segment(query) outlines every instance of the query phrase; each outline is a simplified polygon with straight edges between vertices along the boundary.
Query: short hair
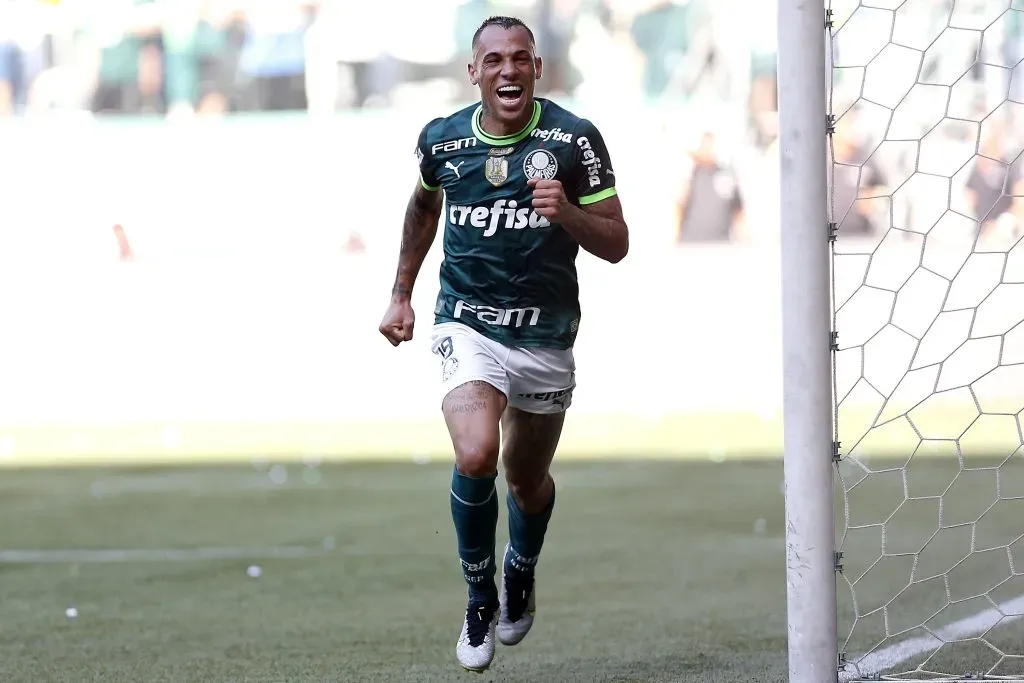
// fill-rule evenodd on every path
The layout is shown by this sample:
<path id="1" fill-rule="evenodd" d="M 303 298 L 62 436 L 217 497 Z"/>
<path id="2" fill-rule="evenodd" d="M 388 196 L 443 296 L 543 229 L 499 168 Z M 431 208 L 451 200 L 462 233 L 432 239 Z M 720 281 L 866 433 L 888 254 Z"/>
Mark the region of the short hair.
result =
<path id="1" fill-rule="evenodd" d="M 475 50 L 479 41 L 480 36 L 487 26 L 498 26 L 506 30 L 510 30 L 516 27 L 521 27 L 526 31 L 529 37 L 531 47 L 536 48 L 536 44 L 534 35 L 531 29 L 521 20 L 515 17 L 505 16 L 491 16 L 483 21 L 474 34 L 472 39 L 471 48 Z"/>

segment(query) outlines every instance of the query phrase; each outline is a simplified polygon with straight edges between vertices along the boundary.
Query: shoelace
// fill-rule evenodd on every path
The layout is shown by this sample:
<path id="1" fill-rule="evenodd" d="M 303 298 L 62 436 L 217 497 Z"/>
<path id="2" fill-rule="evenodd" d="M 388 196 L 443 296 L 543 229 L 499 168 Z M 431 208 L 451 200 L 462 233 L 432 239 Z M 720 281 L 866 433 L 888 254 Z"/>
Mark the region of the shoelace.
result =
<path id="1" fill-rule="evenodd" d="M 489 627 L 497 607 L 489 604 L 473 604 L 471 603 L 467 609 L 466 617 L 467 625 L 467 633 L 469 644 L 474 647 L 480 646 L 484 641 L 489 631 Z"/>
<path id="2" fill-rule="evenodd" d="M 526 612 L 530 595 L 533 589 L 534 580 L 532 575 L 527 575 L 520 578 L 506 578 L 507 602 L 507 607 L 508 617 L 511 622 L 517 622 Z"/>

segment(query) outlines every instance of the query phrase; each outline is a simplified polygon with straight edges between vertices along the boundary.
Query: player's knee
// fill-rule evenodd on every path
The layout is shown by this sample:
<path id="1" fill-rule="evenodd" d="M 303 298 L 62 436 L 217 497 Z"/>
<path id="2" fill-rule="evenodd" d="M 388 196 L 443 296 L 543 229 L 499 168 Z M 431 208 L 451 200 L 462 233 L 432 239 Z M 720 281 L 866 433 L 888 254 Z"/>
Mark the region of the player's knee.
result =
<path id="1" fill-rule="evenodd" d="M 543 508 L 549 501 L 553 484 L 547 471 L 526 471 L 506 470 L 506 479 L 509 491 L 521 508 L 531 512 L 538 508 Z"/>
<path id="2" fill-rule="evenodd" d="M 476 437 L 460 439 L 455 444 L 456 468 L 460 474 L 470 477 L 478 477 L 491 476 L 496 474 L 499 448 L 497 439 L 492 439 Z"/>

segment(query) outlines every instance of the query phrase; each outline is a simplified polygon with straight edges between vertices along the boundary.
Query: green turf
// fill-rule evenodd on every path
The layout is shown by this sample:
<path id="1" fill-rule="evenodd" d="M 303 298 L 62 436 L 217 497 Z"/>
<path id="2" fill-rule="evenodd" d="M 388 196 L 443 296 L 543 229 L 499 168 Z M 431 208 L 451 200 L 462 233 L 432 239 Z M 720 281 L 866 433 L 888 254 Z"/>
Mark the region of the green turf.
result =
<path id="1" fill-rule="evenodd" d="M 936 634 L 948 643 L 915 654 L 889 673 L 908 673 L 918 668 L 950 675 L 980 674 L 1024 677 L 1024 622 L 1018 619 L 1024 612 L 1024 462 L 1019 453 L 1011 458 L 965 456 L 962 466 L 955 458 L 905 461 L 876 459 L 861 463 L 850 457 L 839 466 L 847 496 L 837 495 L 837 529 L 844 529 L 844 509 L 849 508 L 849 527 L 842 542 L 844 570 L 839 582 L 840 638 L 850 638 L 846 648 L 851 663 L 866 651 Z M 951 623 L 973 620 L 969 634 L 952 635 Z M 989 621 L 979 622 L 977 615 L 989 611 Z M 854 597 L 861 617 L 855 619 Z M 998 604 L 1004 616 L 993 611 Z"/>
<path id="2" fill-rule="evenodd" d="M 247 560 L 66 565 L 0 565 L 4 597 L 0 611 L 0 681 L 448 681 L 452 680 L 553 681 L 779 681 L 786 662 L 780 472 L 777 464 L 703 465 L 660 463 L 570 463 L 559 467 L 559 501 L 540 570 L 539 613 L 535 631 L 517 648 L 500 648 L 491 671 L 480 678 L 460 672 L 452 659 L 466 592 L 457 566 L 446 492 L 451 469 L 445 465 L 334 465 L 322 467 L 316 485 L 303 483 L 301 466 L 290 467 L 290 480 L 277 488 L 250 467 L 160 470 L 6 471 L 0 482 L 0 534 L 6 548 L 155 548 L 212 546 L 323 545 L 324 537 L 334 537 L 335 550 L 317 557 L 260 561 L 264 574 L 258 581 L 246 577 Z M 767 519 L 764 535 L 753 533 L 757 518 Z M 63 612 L 74 604 L 81 616 L 69 621 Z M 154 491 L 161 482 L 172 491 Z"/>
<path id="3" fill-rule="evenodd" d="M 5 471 L 0 479 L 0 536 L 6 549 L 164 548 L 306 546 L 310 555 L 298 558 L 59 564 L 0 564 L 1 681 L 218 681 L 659 681 L 717 683 L 785 681 L 787 667 L 782 468 L 777 460 L 749 462 L 579 461 L 558 463 L 559 500 L 539 571 L 537 623 L 532 634 L 517 648 L 499 648 L 492 670 L 481 677 L 460 672 L 453 658 L 465 596 L 456 558 L 448 506 L 449 465 L 374 464 L 288 465 L 286 482 L 274 485 L 266 471 L 243 465 L 213 467 Z M 850 569 L 856 571 L 877 548 L 877 540 L 863 534 L 845 547 Z M 939 486 L 957 464 L 933 460 L 913 481 L 922 486 Z M 908 515 L 903 534 L 928 534 L 929 515 Z M 891 498 L 890 481 L 881 479 L 865 508 Z M 255 562 L 264 569 L 260 579 L 248 579 L 245 568 Z M 873 641 L 872 633 L 857 634 L 854 645 Z M 74 605 L 80 616 L 68 620 L 64 609 Z M 975 497 L 991 496 L 979 482 Z M 957 665 L 978 663 L 969 653 Z"/>

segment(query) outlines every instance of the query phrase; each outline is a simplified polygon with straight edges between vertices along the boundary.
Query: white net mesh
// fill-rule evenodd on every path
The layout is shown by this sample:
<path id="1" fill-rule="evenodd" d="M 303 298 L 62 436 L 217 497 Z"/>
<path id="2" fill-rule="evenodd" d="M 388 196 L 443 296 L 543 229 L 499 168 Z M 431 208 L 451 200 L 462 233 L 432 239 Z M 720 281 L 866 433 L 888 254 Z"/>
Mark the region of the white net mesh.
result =
<path id="1" fill-rule="evenodd" d="M 833 116 L 830 210 L 838 235 L 833 248 L 837 429 L 844 453 L 837 466 L 837 522 L 844 567 L 839 579 L 840 650 L 846 658 L 842 679 L 1024 679 L 1024 410 L 1024 160 L 1024 0 L 873 0 L 832 2 L 830 111 Z"/>

